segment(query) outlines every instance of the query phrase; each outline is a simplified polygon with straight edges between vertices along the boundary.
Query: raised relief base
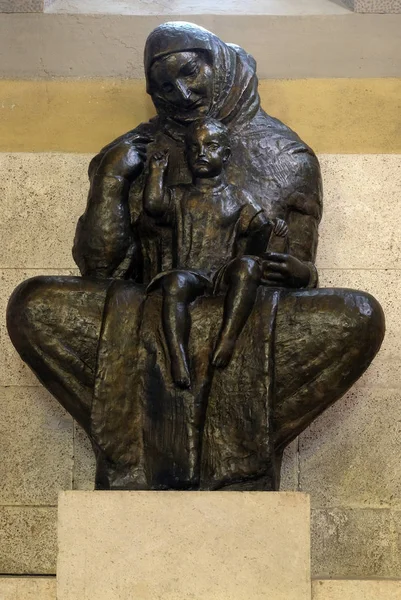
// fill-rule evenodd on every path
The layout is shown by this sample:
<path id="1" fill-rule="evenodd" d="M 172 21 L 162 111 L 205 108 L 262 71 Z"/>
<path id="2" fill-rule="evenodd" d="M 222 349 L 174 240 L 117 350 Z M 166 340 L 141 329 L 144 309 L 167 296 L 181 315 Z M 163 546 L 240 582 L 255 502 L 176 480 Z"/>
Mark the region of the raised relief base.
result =
<path id="1" fill-rule="evenodd" d="M 267 600 L 311 600 L 310 554 L 310 513 L 309 496 L 298 493 L 230 492 L 62 492 L 59 498 L 57 600 Z"/>

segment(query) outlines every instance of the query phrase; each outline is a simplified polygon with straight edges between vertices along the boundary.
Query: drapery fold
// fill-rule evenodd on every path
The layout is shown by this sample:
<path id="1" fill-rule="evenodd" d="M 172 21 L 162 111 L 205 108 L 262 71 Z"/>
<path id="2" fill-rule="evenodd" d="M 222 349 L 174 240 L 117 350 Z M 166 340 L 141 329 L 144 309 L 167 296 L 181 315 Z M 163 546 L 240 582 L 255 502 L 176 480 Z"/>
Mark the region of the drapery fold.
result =
<path id="1" fill-rule="evenodd" d="M 202 297 L 191 306 L 191 332 L 189 349 L 192 384 L 188 391 L 176 387 L 171 379 L 168 354 L 161 323 L 161 296 L 157 293 L 146 296 L 143 289 L 130 282 L 114 282 L 108 292 L 100 341 L 91 420 L 91 433 L 96 445 L 102 448 L 109 465 L 109 481 L 112 488 L 149 489 L 215 489 L 264 477 L 263 486 L 274 489 L 276 475 L 273 447 L 271 443 L 272 347 L 278 292 L 265 288 L 260 289 L 255 306 L 241 335 L 229 366 L 222 370 L 213 369 L 209 361 L 221 325 L 224 297 Z"/>

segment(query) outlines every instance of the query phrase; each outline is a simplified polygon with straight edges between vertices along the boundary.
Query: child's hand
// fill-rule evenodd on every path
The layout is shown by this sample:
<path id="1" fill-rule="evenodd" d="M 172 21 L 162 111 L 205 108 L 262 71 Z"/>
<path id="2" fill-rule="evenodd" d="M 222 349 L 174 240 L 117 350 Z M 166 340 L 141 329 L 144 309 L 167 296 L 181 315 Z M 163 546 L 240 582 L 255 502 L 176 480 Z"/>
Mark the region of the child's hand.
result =
<path id="1" fill-rule="evenodd" d="M 278 236 L 281 237 L 286 237 L 288 233 L 288 227 L 284 220 L 277 218 L 273 220 L 273 233 Z"/>
<path id="2" fill-rule="evenodd" d="M 162 152 L 157 152 L 153 154 L 150 158 L 149 163 L 149 168 L 152 170 L 157 170 L 163 172 L 167 169 L 169 161 L 169 153 L 167 149 L 166 151 Z"/>

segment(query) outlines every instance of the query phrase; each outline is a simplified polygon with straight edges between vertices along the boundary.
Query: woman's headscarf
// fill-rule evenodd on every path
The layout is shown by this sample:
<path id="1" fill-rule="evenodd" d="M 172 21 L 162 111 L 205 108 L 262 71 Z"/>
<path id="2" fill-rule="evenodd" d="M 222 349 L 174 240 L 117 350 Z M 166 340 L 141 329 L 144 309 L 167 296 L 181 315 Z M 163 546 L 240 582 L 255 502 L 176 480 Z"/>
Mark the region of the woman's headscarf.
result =
<path id="1" fill-rule="evenodd" d="M 240 47 L 222 42 L 217 36 L 200 26 L 185 22 L 167 22 L 156 28 L 148 37 L 145 47 L 144 64 L 147 83 L 147 90 L 151 95 L 150 80 L 150 69 L 155 61 L 172 53 L 190 51 L 202 51 L 208 55 L 209 61 L 213 68 L 213 96 L 209 116 L 217 119 L 229 126 L 234 120 L 236 125 L 253 117 L 259 108 L 260 101 L 257 89 L 256 64 L 255 60 Z"/>

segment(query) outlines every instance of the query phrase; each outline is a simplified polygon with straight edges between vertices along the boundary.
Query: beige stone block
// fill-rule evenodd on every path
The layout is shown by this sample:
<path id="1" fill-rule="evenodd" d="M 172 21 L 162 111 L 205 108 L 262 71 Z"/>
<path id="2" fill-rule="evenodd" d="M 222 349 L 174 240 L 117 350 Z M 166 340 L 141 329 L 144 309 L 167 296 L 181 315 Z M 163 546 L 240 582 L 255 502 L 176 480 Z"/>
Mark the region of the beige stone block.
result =
<path id="1" fill-rule="evenodd" d="M 2 506 L 0 510 L 0 574 L 42 574 L 49 575 L 56 573 L 56 524 L 57 512 L 55 507 L 10 507 Z"/>
<path id="2" fill-rule="evenodd" d="M 225 0 L 223 4 L 218 4 L 213 0 L 175 0 L 173 4 L 168 0 L 160 0 L 156 3 L 139 0 L 86 0 L 53 0 L 52 13 L 67 14 L 111 14 L 134 15 L 159 15 L 168 18 L 174 15 L 179 16 L 187 14 L 197 15 L 202 14 L 247 15 L 298 15 L 347 14 L 346 9 L 339 4 L 323 0 L 248 0 L 244 2 L 237 0 Z"/>
<path id="3" fill-rule="evenodd" d="M 0 577 L 0 600 L 56 600 L 56 577 Z"/>
<path id="4" fill-rule="evenodd" d="M 0 12 L 11 13 L 32 13 L 43 12 L 44 6 L 44 0 L 0 0 Z"/>
<path id="5" fill-rule="evenodd" d="M 312 545 L 312 577 L 316 579 L 329 578 L 401 578 L 401 547 L 398 541 L 394 523 L 400 512 L 386 509 L 335 509 L 312 509 L 312 525 L 311 529 Z"/>
<path id="6" fill-rule="evenodd" d="M 214 32 L 225 40 L 233 40 L 256 58 L 259 79 L 344 78 L 400 77 L 401 65 L 398 56 L 401 17 L 397 15 L 360 15 L 351 13 L 295 16 L 245 15 L 209 14 L 197 15 L 192 11 L 178 15 L 185 20 L 192 21 Z M 44 19 L 42 14 L 12 15 L 13 23 L 11 28 L 9 18 L 0 19 L 0 53 L 8 57 L 0 64 L 0 77 L 7 79 L 50 79 L 54 77 L 94 77 L 143 78 L 143 50 L 146 37 L 154 27 L 169 19 L 159 11 L 156 16 L 112 15 L 101 18 L 97 15 L 77 15 L 48 14 Z M 324 129 L 327 136 L 336 136 L 336 125 L 322 121 L 314 125 Z M 377 111 L 386 110 L 386 96 L 377 98 Z M 340 96 L 337 101 L 347 110 L 348 105 Z M 147 0 L 143 5 L 155 7 L 156 3 Z M 295 6 L 301 4 L 301 0 L 292 0 Z M 109 0 L 109 5 L 117 4 L 117 0 Z M 178 6 L 176 0 L 168 6 Z M 19 37 L 14 34 L 16 30 L 22 33 Z M 336 2 L 326 0 L 327 6 Z M 269 111 L 269 102 L 264 106 Z M 99 0 L 92 0 L 96 6 Z M 287 111 L 283 105 L 283 115 Z M 277 0 L 282 6 L 283 0 Z"/>
<path id="7" fill-rule="evenodd" d="M 317 580 L 312 582 L 312 596 L 313 600 L 400 600 L 401 596 L 401 581 L 381 580 Z"/>
<path id="8" fill-rule="evenodd" d="M 93 490 L 95 481 L 95 472 L 96 462 L 92 446 L 86 433 L 75 421 L 74 424 L 74 457 L 73 480 L 73 490 Z"/>
<path id="9" fill-rule="evenodd" d="M 401 0 L 352 0 L 354 10 L 359 13 L 381 13 L 388 14 L 401 13 Z"/>
<path id="10" fill-rule="evenodd" d="M 46 274 L 51 275 L 78 275 L 78 269 L 61 270 L 31 269 L 33 270 L 19 269 L 0 269 L 0 385 L 13 386 L 13 385 L 32 386 L 36 386 L 40 385 L 39 381 L 29 368 L 20 358 L 13 346 L 9 338 L 6 327 L 6 308 L 10 296 L 17 285 L 28 278 Z"/>
<path id="11" fill-rule="evenodd" d="M 58 600 L 130 600 L 135 597 L 170 600 L 178 600 L 183 598 L 241 600 L 271 597 L 277 600 L 310 599 L 309 544 L 309 499 L 301 494 L 213 492 L 67 492 L 61 494 L 59 500 Z"/>
<path id="12" fill-rule="evenodd" d="M 324 214 L 320 230 L 320 238 L 317 264 L 318 268 L 365 269 L 380 269 L 401 268 L 401 238 L 398 224 L 401 218 L 401 155 L 320 155 L 324 187 Z"/>
<path id="13" fill-rule="evenodd" d="M 312 507 L 369 507 L 373 508 L 388 507 L 401 507 L 401 390 L 360 388 L 356 385 L 346 396 L 313 423 L 300 437 L 300 486 L 302 491 L 311 494 Z"/>
<path id="14" fill-rule="evenodd" d="M 0 455 L 2 459 L 0 463 L 0 505 L 48 505 L 57 503 L 58 491 L 72 488 L 73 434 L 73 426 L 72 419 L 46 390 L 40 387 L 9 387 L 0 389 Z"/>
<path id="15" fill-rule="evenodd" d="M 381 303 L 386 319 L 386 334 L 381 349 L 366 373 L 359 382 L 360 387 L 386 387 L 397 388 L 401 387 L 401 371 L 399 367 L 401 363 L 401 320 L 399 308 L 399 299 L 401 295 L 401 278 L 398 270 L 391 269 L 381 270 L 346 270 L 320 269 L 320 287 L 345 287 L 362 290 L 372 294 Z"/>
<path id="16" fill-rule="evenodd" d="M 55 268 L 76 268 L 71 252 L 78 217 L 84 212 L 88 187 L 87 178 L 88 156 L 69 154 L 38 154 L 17 153 L 13 154 L 0 154 L 0 192 L 2 200 L 2 218 L 0 222 L 0 239 L 7 241 L 2 247 L 0 267 L 53 269 Z"/>
<path id="17" fill-rule="evenodd" d="M 401 579 L 401 511 L 397 510 L 392 512 L 392 519 L 395 539 L 393 549 L 394 554 L 397 560 L 397 563 L 392 575 L 393 578 Z"/>

